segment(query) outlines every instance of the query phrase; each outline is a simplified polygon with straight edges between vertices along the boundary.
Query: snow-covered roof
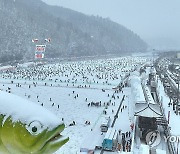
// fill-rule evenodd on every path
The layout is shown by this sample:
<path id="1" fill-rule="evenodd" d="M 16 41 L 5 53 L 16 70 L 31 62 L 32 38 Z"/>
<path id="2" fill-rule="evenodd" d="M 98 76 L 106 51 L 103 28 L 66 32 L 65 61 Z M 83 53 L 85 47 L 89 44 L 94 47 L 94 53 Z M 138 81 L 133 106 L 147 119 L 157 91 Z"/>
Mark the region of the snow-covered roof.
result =
<path id="1" fill-rule="evenodd" d="M 110 118 L 108 117 L 103 117 L 103 120 L 101 125 L 108 125 L 109 121 L 110 121 Z"/>
<path id="2" fill-rule="evenodd" d="M 162 117 L 162 114 L 160 108 L 158 104 L 151 104 L 143 103 L 145 104 L 141 103 L 143 104 L 136 104 L 135 116 L 151 117 L 155 117 L 157 118 Z"/>
<path id="3" fill-rule="evenodd" d="M 136 85 L 138 86 L 134 87 L 133 92 L 133 96 L 135 103 L 145 103 L 146 102 L 142 88 L 143 87 Z"/>
<path id="4" fill-rule="evenodd" d="M 114 139 L 112 138 L 116 137 L 117 133 L 117 131 L 113 128 L 109 128 L 105 136 L 105 139 Z"/>
<path id="5" fill-rule="evenodd" d="M 145 84 L 144 86 L 144 92 L 146 100 L 148 104 L 157 104 L 154 100 L 149 89 Z"/>
<path id="6" fill-rule="evenodd" d="M 129 77 L 131 84 L 131 86 L 137 83 L 137 84 L 141 83 L 141 80 L 138 74 L 134 74 Z"/>
<path id="7" fill-rule="evenodd" d="M 146 102 L 143 91 L 141 83 L 140 77 L 136 76 L 131 76 L 131 89 L 133 97 L 133 99 L 135 103 L 142 103 Z"/>

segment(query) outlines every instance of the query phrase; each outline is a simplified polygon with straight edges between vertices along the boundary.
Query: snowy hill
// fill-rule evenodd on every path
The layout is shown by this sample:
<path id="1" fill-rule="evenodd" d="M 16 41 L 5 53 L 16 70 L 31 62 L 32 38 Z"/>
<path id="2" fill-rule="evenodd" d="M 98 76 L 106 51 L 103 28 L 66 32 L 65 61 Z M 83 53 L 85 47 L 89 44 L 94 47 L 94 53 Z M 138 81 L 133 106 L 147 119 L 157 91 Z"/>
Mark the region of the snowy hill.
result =
<path id="1" fill-rule="evenodd" d="M 47 47 L 46 53 L 46 57 L 85 56 L 92 55 L 115 54 L 120 54 L 133 52 L 138 51 L 145 51 L 147 46 L 145 42 L 136 34 L 122 26 L 118 24 L 113 22 L 109 19 L 105 19 L 101 17 L 89 16 L 80 13 L 72 10 L 54 6 L 50 6 L 46 4 L 39 0 L 27 0 L 29 1 L 21 0 L 0 0 L 0 57 L 0 61 L 3 62 L 16 59 L 17 60 L 27 58 L 34 59 L 34 52 L 35 44 L 33 44 L 31 40 L 35 38 L 39 39 L 39 44 L 44 43 L 44 39 L 49 37 L 52 39 L 51 43 Z"/>

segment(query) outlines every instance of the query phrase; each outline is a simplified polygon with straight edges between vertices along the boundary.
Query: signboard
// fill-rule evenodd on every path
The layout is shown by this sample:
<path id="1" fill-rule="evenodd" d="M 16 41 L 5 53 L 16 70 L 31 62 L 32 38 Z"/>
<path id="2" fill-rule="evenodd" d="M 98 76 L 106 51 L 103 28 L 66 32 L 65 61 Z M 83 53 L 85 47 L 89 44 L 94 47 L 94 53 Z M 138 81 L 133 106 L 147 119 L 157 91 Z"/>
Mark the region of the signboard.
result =
<path id="1" fill-rule="evenodd" d="M 46 45 L 36 45 L 35 54 L 35 58 L 41 58 L 39 59 L 44 58 L 44 56 Z"/>

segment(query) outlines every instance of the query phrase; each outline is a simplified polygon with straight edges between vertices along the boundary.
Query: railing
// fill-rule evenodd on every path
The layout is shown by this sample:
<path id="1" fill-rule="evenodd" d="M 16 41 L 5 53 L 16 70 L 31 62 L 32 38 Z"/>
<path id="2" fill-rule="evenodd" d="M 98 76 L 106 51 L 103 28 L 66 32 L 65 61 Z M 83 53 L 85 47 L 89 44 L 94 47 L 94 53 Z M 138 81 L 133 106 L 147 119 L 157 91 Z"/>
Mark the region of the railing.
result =
<path id="1" fill-rule="evenodd" d="M 125 95 L 124 95 L 121 101 L 117 111 L 114 117 L 114 119 L 112 123 L 111 127 L 114 127 L 114 125 L 116 121 L 116 120 L 118 117 L 119 111 L 121 107 L 125 97 Z"/>

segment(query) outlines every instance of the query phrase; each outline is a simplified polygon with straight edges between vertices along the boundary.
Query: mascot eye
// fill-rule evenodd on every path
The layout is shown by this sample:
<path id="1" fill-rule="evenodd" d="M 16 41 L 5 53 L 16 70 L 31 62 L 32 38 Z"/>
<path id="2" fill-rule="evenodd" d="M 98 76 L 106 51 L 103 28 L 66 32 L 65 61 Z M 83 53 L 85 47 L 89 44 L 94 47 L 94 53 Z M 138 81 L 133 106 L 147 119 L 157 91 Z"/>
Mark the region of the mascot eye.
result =
<path id="1" fill-rule="evenodd" d="M 35 125 L 32 129 L 32 132 L 35 132 L 33 133 L 37 132 L 37 127 Z"/>
<path id="2" fill-rule="evenodd" d="M 38 121 L 34 121 L 32 122 L 27 126 L 26 127 L 29 132 L 34 135 L 36 135 L 42 132 L 43 130 L 43 125 Z"/>

